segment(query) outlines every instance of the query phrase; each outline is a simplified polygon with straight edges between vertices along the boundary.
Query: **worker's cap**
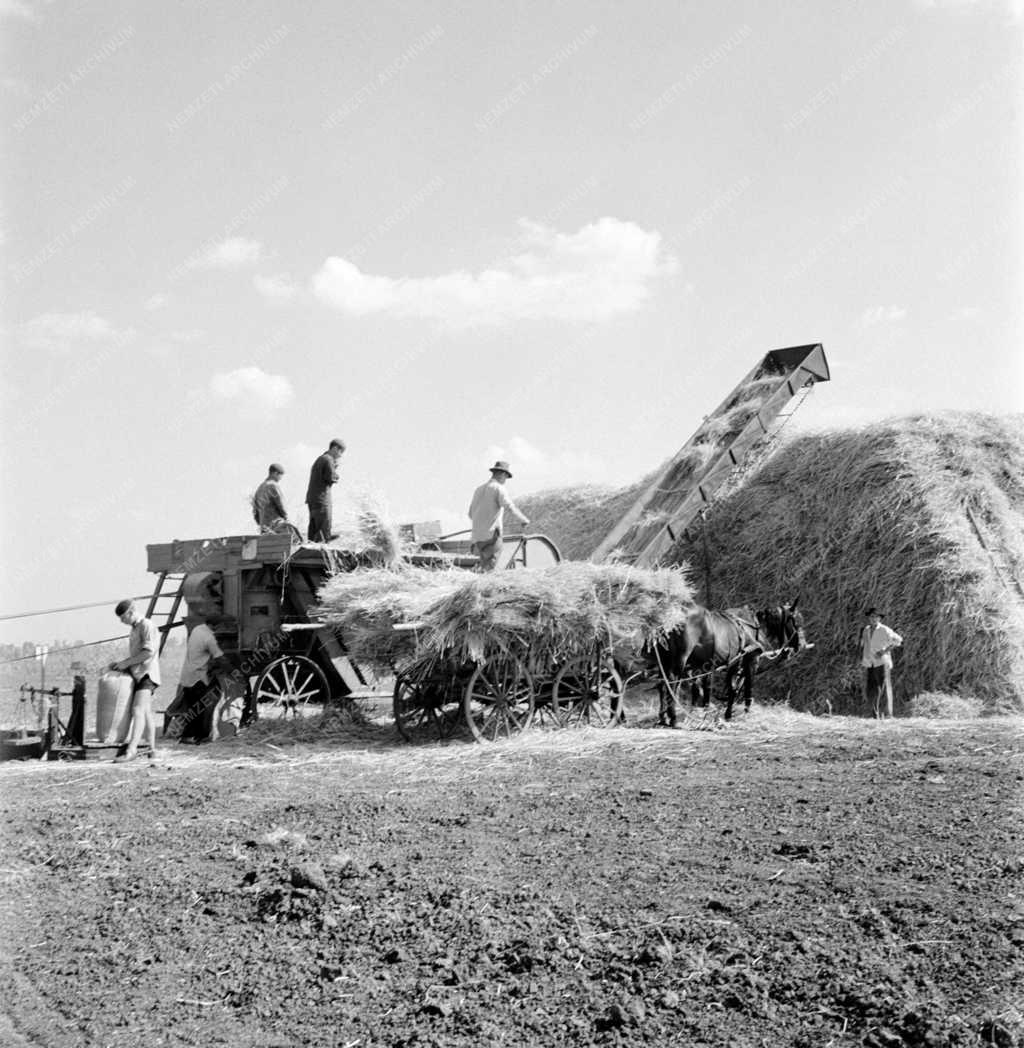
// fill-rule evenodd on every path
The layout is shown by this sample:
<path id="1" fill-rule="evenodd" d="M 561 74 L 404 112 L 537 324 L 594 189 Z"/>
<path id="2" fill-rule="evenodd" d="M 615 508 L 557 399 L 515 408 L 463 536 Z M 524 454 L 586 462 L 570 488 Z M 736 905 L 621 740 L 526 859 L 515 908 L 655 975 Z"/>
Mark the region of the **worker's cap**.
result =
<path id="1" fill-rule="evenodd" d="M 344 452 L 346 449 L 346 445 L 344 441 L 340 438 L 333 438 L 329 444 L 329 448 L 337 448 Z"/>
<path id="2" fill-rule="evenodd" d="M 881 616 L 881 614 L 877 608 L 872 607 L 864 610 L 864 616 L 870 618 L 870 617 Z"/>
<path id="3" fill-rule="evenodd" d="M 275 472 L 281 474 L 285 474 L 285 469 L 282 464 L 276 463 L 271 463 L 268 468 L 268 472 Z"/>
<path id="4" fill-rule="evenodd" d="M 133 605 L 133 601 L 130 599 L 124 599 L 119 601 L 115 607 L 115 614 L 119 617 L 124 615 Z"/>
<path id="5" fill-rule="evenodd" d="M 504 472 L 510 479 L 512 475 L 508 462 L 499 459 L 490 469 L 491 473 Z"/>

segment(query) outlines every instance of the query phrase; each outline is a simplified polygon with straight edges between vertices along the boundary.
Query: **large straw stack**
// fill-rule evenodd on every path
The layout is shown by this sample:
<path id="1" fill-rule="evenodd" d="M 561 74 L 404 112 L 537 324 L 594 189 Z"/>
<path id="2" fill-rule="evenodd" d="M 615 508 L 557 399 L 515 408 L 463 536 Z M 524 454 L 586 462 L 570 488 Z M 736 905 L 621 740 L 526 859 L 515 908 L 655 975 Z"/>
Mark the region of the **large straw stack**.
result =
<path id="1" fill-rule="evenodd" d="M 988 710 L 1024 709 L 1024 602 L 1017 587 L 1024 578 L 1024 418 L 953 413 L 894 420 L 870 427 L 795 438 L 781 448 L 736 491 L 714 505 L 706 525 L 690 528 L 673 555 L 688 562 L 699 599 L 714 606 L 766 605 L 799 596 L 815 651 L 758 678 L 756 693 L 789 700 L 801 710 L 865 713 L 856 647 L 863 609 L 876 604 L 906 640 L 895 667 L 896 694 L 901 710 L 917 693 L 942 692 L 980 700 Z M 553 537 L 566 556 L 587 557 L 649 482 L 650 477 L 625 489 L 568 488 L 518 499 L 539 530 Z M 964 506 L 971 506 L 993 553 L 984 548 Z"/>
<path id="2" fill-rule="evenodd" d="M 541 533 L 554 541 L 564 559 L 585 560 L 632 505 L 653 477 L 652 475 L 640 482 L 623 489 L 593 486 L 559 488 L 517 498 L 515 503 L 531 520 L 531 530 Z"/>
<path id="3" fill-rule="evenodd" d="M 612 564 L 564 563 L 550 567 L 479 574 L 459 570 L 437 571 L 408 567 L 398 570 L 365 571 L 336 575 L 321 588 L 318 615 L 340 630 L 353 657 L 385 667 L 406 669 L 442 658 L 463 662 L 512 655 L 550 666 L 592 650 L 597 642 L 619 650 L 637 650 L 679 624 L 693 604 L 692 590 L 680 568 L 649 571 Z M 394 624 L 416 623 L 415 631 L 394 631 Z"/>
<path id="4" fill-rule="evenodd" d="M 712 604 L 723 606 L 749 602 L 764 605 L 799 596 L 815 649 L 787 668 L 764 674 L 756 688 L 808 710 L 864 713 L 856 645 L 864 608 L 875 605 L 905 640 L 894 670 L 897 699 L 905 701 L 922 692 L 946 692 L 982 700 L 987 709 L 1024 709 L 1024 600 L 1013 579 L 1024 579 L 1024 419 L 953 413 L 896 420 L 862 429 L 801 437 L 783 446 L 738 491 L 714 506 L 705 526 L 690 529 L 674 553 L 689 560 L 701 597 L 707 580 Z M 970 506 L 992 552 L 985 549 L 967 513 Z"/>

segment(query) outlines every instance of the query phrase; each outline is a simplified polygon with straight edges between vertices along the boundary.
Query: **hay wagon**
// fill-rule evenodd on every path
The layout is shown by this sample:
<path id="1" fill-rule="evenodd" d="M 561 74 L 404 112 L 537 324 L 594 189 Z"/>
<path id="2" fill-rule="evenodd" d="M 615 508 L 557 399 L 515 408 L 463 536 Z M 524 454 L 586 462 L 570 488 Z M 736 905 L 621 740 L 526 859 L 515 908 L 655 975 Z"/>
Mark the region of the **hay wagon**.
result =
<path id="1" fill-rule="evenodd" d="M 482 741 L 513 735 L 533 724 L 551 727 L 585 725 L 604 726 L 617 721 L 624 685 L 612 658 L 593 644 L 561 652 L 557 662 L 520 643 L 502 649 L 486 643 L 469 657 L 453 648 L 443 650 L 421 643 L 424 624 L 387 618 L 380 626 L 384 637 L 369 645 L 360 639 L 359 611 L 354 619 L 346 616 L 362 605 L 358 593 L 366 584 L 354 576 L 338 579 L 342 595 L 332 611 L 330 597 L 323 601 L 322 614 L 334 621 L 339 636 L 348 635 L 356 648 L 395 678 L 391 704 L 398 733 L 407 741 L 446 739 L 463 730 Z M 471 554 L 468 532 L 438 537 L 411 525 L 402 529 L 413 550 L 404 559 L 416 568 L 474 568 L 479 561 Z M 552 567 L 562 560 L 556 545 L 541 535 L 506 535 L 496 573 L 469 578 L 500 578 L 504 569 Z M 391 579 L 368 583 L 391 591 Z"/>
<path id="2" fill-rule="evenodd" d="M 478 660 L 462 660 L 453 656 L 421 662 L 396 674 L 393 705 L 396 728 L 407 741 L 448 738 L 460 731 L 464 724 L 478 741 L 492 741 L 517 734 L 531 725 L 553 728 L 588 726 L 606 727 L 620 720 L 623 682 L 612 655 L 599 646 L 555 662 L 526 651 L 497 653 Z M 397 628 L 416 630 L 416 623 Z"/>
<path id="3" fill-rule="evenodd" d="M 451 655 L 432 659 L 413 659 L 410 667 L 396 671 L 392 710 L 398 733 L 407 741 L 447 739 L 465 728 L 480 742 L 513 736 L 533 724 L 544 727 L 607 726 L 618 721 L 624 686 L 612 656 L 597 646 L 554 662 L 524 648 L 468 660 Z M 543 535 L 513 535 L 504 537 L 504 548 L 497 561 L 497 570 L 550 566 L 562 560 L 556 545 Z M 470 552 L 469 531 L 433 539 L 420 535 L 419 551 L 406 558 L 416 566 L 476 567 L 477 559 Z M 416 622 L 394 627 L 415 634 Z"/>
<path id="4" fill-rule="evenodd" d="M 145 614 L 159 623 L 162 650 L 172 629 L 208 621 L 233 670 L 217 677 L 216 734 L 228 733 L 256 720 L 262 710 L 295 708 L 343 699 L 367 690 L 371 679 L 351 656 L 339 631 L 317 616 L 318 591 L 329 576 L 382 565 L 383 558 L 373 551 L 351 553 L 326 544 L 304 543 L 285 533 L 173 541 L 147 546 L 148 570 L 159 576 Z M 614 684 L 614 677 L 581 658 L 543 671 L 527 659 L 509 658 L 468 666 L 447 662 L 410 676 L 397 674 L 393 697 L 396 726 L 406 740 L 427 734 L 443 739 L 457 729 L 461 715 L 474 736 L 485 739 L 513 733 L 533 721 L 568 723 L 599 718 L 586 696 L 601 693 L 610 712 L 608 688 L 591 690 L 592 677 Z M 405 535 L 410 544 L 404 560 L 419 567 L 473 569 L 477 563 L 464 533 L 442 537 L 421 526 L 409 526 Z M 556 547 L 543 535 L 507 535 L 498 568 L 552 565 L 561 559 Z"/>

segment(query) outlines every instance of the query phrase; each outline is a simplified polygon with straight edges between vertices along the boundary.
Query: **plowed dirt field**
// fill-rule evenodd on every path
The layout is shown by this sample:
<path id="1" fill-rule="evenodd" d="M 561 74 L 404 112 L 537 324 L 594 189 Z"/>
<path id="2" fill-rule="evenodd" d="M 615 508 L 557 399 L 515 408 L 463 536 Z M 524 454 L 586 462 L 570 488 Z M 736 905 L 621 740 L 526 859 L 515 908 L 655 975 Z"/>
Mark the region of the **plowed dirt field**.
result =
<path id="1" fill-rule="evenodd" d="M 384 723 L 357 730 L 344 742 L 276 746 L 243 737 L 203 749 L 169 748 L 159 763 L 5 765 L 0 770 L 4 832 L 0 1043 L 15 1046 L 302 1046 L 679 1045 L 897 1048 L 1021 1044 L 1024 1001 L 1023 722 L 1018 719 L 868 722 L 757 709 L 719 732 L 624 729 L 527 735 L 501 745 L 401 746 Z"/>

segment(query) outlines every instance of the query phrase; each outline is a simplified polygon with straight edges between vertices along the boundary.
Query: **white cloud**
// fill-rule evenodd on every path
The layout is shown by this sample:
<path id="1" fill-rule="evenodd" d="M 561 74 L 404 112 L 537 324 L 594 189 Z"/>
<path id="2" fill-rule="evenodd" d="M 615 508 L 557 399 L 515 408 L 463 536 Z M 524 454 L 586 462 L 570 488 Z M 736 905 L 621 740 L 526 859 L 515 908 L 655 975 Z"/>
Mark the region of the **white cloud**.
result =
<path id="1" fill-rule="evenodd" d="M 248 366 L 228 372 L 215 374 L 210 380 L 208 390 L 214 398 L 235 402 L 248 410 L 276 410 L 287 405 L 293 399 L 293 390 L 290 382 L 285 376 L 268 374 L 258 367 Z"/>
<path id="2" fill-rule="evenodd" d="M 437 320 L 457 325 L 498 323 L 521 319 L 602 320 L 637 309 L 650 298 L 653 280 L 677 270 L 677 261 L 661 249 L 661 235 L 607 216 L 571 234 L 561 234 L 546 225 L 520 220 L 519 252 L 478 273 L 457 271 L 434 277 L 390 277 L 363 273 L 355 264 L 340 257 L 329 257 L 312 281 L 315 294 L 325 302 L 346 313 L 357 315 L 380 313 Z"/>
<path id="3" fill-rule="evenodd" d="M 9 17 L 22 18 L 29 21 L 37 21 L 39 17 L 39 4 L 28 0 L 0 0 L 0 17 Z"/>
<path id="4" fill-rule="evenodd" d="M 169 296 L 164 293 L 156 293 L 148 298 L 144 304 L 144 309 L 148 311 L 155 311 L 164 308 L 169 302 Z"/>
<path id="5" fill-rule="evenodd" d="M 26 81 L 20 78 L 11 76 L 4 76 L 0 81 L 0 85 L 6 92 L 23 97 L 27 97 L 31 96 L 33 92 L 30 84 Z"/>
<path id="6" fill-rule="evenodd" d="M 600 457 L 588 452 L 563 451 L 551 454 L 539 448 L 523 437 L 516 434 L 503 444 L 490 445 L 483 453 L 483 463 L 481 468 L 485 471 L 497 460 L 508 461 L 513 471 L 516 488 L 520 491 L 534 491 L 541 488 L 582 483 L 609 483 L 610 479 L 607 465 Z"/>
<path id="7" fill-rule="evenodd" d="M 894 306 L 874 306 L 865 310 L 861 318 L 861 326 L 869 327 L 885 323 L 896 323 L 906 318 L 907 312 L 905 308 Z"/>
<path id="8" fill-rule="evenodd" d="M 207 337 L 206 331 L 199 329 L 185 329 L 171 332 L 168 337 L 173 342 L 180 345 L 187 345 L 199 343 Z"/>
<path id="9" fill-rule="evenodd" d="M 1024 0 L 914 0 L 914 4 L 919 8 L 927 10 L 938 9 L 964 11 L 991 11 L 1008 16 L 1013 19 L 1021 19 L 1024 15 Z"/>
<path id="10" fill-rule="evenodd" d="M 300 290 L 286 273 L 268 277 L 258 275 L 254 276 L 253 282 L 258 293 L 270 301 L 277 303 L 284 303 L 292 301 L 298 296 Z"/>
<path id="11" fill-rule="evenodd" d="M 32 349 L 65 352 L 91 345 L 114 342 L 126 342 L 136 334 L 133 329 L 118 331 L 104 318 L 92 311 L 82 311 L 77 313 L 50 313 L 39 315 L 21 326 L 21 339 L 24 345 Z"/>
<path id="12" fill-rule="evenodd" d="M 225 240 L 211 246 L 197 258 L 193 264 L 194 268 L 207 269 L 238 269 L 257 264 L 267 259 L 262 244 L 258 241 L 241 237 L 233 237 Z"/>

